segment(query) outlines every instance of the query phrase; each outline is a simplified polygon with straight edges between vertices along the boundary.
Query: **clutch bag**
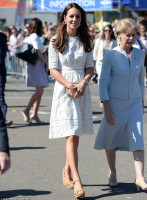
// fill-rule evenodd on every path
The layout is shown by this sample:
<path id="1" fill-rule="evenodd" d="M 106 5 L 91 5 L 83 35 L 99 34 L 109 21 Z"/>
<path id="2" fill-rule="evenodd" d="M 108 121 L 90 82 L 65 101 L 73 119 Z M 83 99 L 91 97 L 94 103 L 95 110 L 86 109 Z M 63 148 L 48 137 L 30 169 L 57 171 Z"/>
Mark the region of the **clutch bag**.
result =
<path id="1" fill-rule="evenodd" d="M 27 43 L 22 43 L 21 46 L 18 47 L 15 54 L 17 57 L 33 65 L 35 65 L 37 61 L 38 57 L 37 54 L 37 50 L 31 45 Z"/>

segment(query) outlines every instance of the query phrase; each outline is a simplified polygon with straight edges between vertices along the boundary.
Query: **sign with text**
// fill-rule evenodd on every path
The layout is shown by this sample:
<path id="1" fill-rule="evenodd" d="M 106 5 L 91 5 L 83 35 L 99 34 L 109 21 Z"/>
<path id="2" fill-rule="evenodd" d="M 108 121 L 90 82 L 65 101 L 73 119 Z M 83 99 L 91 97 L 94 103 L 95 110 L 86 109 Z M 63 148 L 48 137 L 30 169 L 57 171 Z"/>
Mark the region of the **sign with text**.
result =
<path id="1" fill-rule="evenodd" d="M 71 0 L 73 1 L 69 0 L 33 0 L 33 9 L 39 11 L 43 11 L 58 12 L 62 12 L 66 6 L 70 3 L 76 3 L 80 6 L 86 11 L 90 11 L 107 10 L 112 10 L 113 5 L 112 0 Z"/>
<path id="2" fill-rule="evenodd" d="M 146 9 L 147 9 L 147 0 L 131 0 L 130 3 L 130 8 L 133 9 L 141 9 L 139 10 L 144 9 L 142 10 Z"/>

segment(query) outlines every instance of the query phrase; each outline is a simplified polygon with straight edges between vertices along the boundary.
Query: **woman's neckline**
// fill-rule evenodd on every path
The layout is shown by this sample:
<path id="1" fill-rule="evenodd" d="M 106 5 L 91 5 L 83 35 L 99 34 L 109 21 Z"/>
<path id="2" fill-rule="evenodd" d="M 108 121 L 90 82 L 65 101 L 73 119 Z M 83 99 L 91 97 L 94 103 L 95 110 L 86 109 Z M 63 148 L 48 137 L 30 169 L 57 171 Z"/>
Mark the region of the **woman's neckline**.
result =
<path id="1" fill-rule="evenodd" d="M 133 47 L 131 47 L 130 51 L 126 51 L 126 50 L 120 47 L 120 44 L 119 47 L 122 51 L 124 51 L 128 54 L 129 53 L 130 55 L 131 51 L 132 53 Z"/>
<path id="2" fill-rule="evenodd" d="M 68 35 L 68 37 L 73 38 L 78 37 L 80 35 L 76 35 L 74 36 Z"/>

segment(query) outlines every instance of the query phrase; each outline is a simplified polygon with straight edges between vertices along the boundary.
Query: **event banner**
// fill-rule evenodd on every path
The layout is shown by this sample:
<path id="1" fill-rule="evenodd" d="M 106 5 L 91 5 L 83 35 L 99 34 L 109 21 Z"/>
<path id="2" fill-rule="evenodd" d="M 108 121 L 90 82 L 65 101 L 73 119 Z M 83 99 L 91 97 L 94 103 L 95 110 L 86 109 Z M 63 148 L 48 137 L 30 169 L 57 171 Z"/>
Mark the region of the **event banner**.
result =
<path id="1" fill-rule="evenodd" d="M 5 8 L 9 7 L 14 8 L 12 7 L 16 8 L 18 4 L 19 0 L 0 0 L 0 9 L 1 7 Z M 31 7 L 32 5 L 32 0 L 26 0 L 26 3 L 27 7 Z"/>
<path id="2" fill-rule="evenodd" d="M 41 11 L 58 12 L 62 12 L 65 7 L 70 3 L 76 3 L 80 5 L 85 11 L 90 11 L 107 10 L 112 10 L 113 5 L 113 1 L 111 0 L 33 0 L 33 10 Z"/>
<path id="3" fill-rule="evenodd" d="M 26 0 L 19 0 L 18 2 L 16 14 L 15 26 L 17 27 L 21 27 L 23 24 L 25 14 L 26 8 Z"/>
<path id="4" fill-rule="evenodd" d="M 147 0 L 131 0 L 130 3 L 130 8 L 133 9 L 138 9 L 143 10 L 147 9 Z"/>

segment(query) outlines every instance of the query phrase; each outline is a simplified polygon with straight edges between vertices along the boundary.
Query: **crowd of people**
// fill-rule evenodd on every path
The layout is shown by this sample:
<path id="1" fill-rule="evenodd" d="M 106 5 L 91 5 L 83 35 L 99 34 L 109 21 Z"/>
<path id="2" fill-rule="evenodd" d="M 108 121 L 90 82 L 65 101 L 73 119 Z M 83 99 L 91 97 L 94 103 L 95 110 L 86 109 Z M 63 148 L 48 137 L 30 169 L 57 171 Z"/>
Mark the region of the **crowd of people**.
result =
<path id="1" fill-rule="evenodd" d="M 135 183 L 138 189 L 147 190 L 147 184 L 144 177 L 144 150 L 143 127 L 144 91 L 144 76 L 145 56 L 147 51 L 146 22 L 143 18 L 139 18 L 137 24 L 133 19 L 127 18 L 120 20 L 116 20 L 112 23 L 104 26 L 101 32 L 96 25 L 90 25 L 86 20 L 86 13 L 77 3 L 72 3 L 67 5 L 62 14 L 59 24 L 44 23 L 38 18 L 32 19 L 29 24 L 25 26 L 24 30 L 17 30 L 15 26 L 3 28 L 3 33 L 7 34 L 7 49 L 9 50 L 11 58 L 15 62 L 15 54 L 17 47 L 26 42 L 32 45 L 37 51 L 38 59 L 33 68 L 29 62 L 26 66 L 26 83 L 28 87 L 35 87 L 35 92 L 32 96 L 26 108 L 22 113 L 25 122 L 30 124 L 34 120 L 41 125 L 43 123 L 38 116 L 38 111 L 44 87 L 48 87 L 48 81 L 45 66 L 49 69 L 51 75 L 55 80 L 55 84 L 51 110 L 49 139 L 65 137 L 66 141 L 66 154 L 65 165 L 62 171 L 63 184 L 68 188 L 73 188 L 75 197 L 80 198 L 85 197 L 85 192 L 82 183 L 78 168 L 78 149 L 80 138 L 83 134 L 93 135 L 92 104 L 89 83 L 94 77 L 94 70 L 97 75 L 95 82 L 98 80 L 100 95 L 100 100 L 103 105 L 103 114 L 101 122 L 95 142 L 94 149 L 100 150 L 105 149 L 109 168 L 109 172 L 108 185 L 113 188 L 118 186 L 116 169 L 115 164 L 117 150 L 133 152 L 136 175 Z M 6 141 L 5 154 L 5 168 L 8 169 L 10 165 L 8 146 Z M 2 125 L 4 128 L 6 119 L 2 115 Z M 1 100 L 4 104 L 4 86 L 2 96 Z M 30 117 L 29 112 L 33 106 L 33 113 Z M 1 61 L 0 66 L 4 65 L 4 60 Z M 1 102 L 1 112 L 3 106 Z M 48 54 L 47 58 L 44 53 Z M 43 45 L 47 46 L 44 49 Z"/>
<path id="2" fill-rule="evenodd" d="M 90 24 L 90 22 L 87 22 L 88 30 L 88 32 L 93 42 L 94 50 L 95 71 L 95 75 L 93 77 L 93 82 L 97 83 L 99 80 L 100 76 L 103 57 L 105 52 L 115 47 L 119 42 L 118 38 L 114 35 L 115 27 L 117 24 L 119 20 L 115 19 L 114 21 L 110 22 L 104 22 L 103 30 L 100 30 L 96 24 Z M 22 69 L 23 70 L 16 68 L 16 58 L 15 54 L 16 50 L 22 43 L 27 36 L 28 36 L 28 32 L 29 24 L 26 24 L 23 29 L 21 29 L 12 25 L 8 27 L 7 26 L 2 29 L 2 32 L 6 34 L 7 38 L 7 49 L 9 53 L 9 57 L 10 63 L 9 70 L 21 72 L 19 71 L 23 71 L 23 76 L 25 76 L 25 66 L 21 65 Z M 41 41 L 44 46 L 44 47 L 43 51 L 47 60 L 48 60 L 48 46 L 50 42 L 50 40 L 56 33 L 57 27 L 58 29 L 58 24 L 49 22 L 44 22 L 43 25 L 42 30 L 42 34 L 39 36 Z M 139 27 L 139 28 L 135 42 L 134 47 L 147 51 L 147 38 L 146 34 L 147 26 L 147 22 L 144 17 L 138 17 L 137 23 Z M 18 74 L 17 76 L 14 72 L 14 77 L 18 78 Z M 145 67 L 147 64 L 147 58 L 145 61 Z"/>

